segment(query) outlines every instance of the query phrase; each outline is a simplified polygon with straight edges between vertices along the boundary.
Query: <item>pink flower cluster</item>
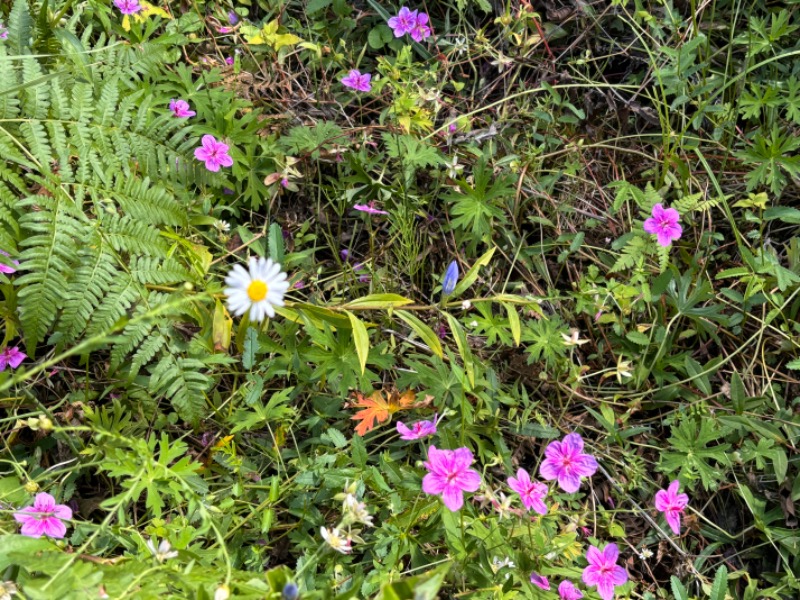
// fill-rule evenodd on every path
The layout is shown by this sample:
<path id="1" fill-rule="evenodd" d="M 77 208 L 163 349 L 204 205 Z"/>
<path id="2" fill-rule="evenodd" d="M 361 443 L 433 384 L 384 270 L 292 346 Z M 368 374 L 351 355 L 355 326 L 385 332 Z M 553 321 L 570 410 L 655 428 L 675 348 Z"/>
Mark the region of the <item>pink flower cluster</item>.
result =
<path id="1" fill-rule="evenodd" d="M 393 29 L 393 33 L 396 38 L 400 38 L 409 33 L 413 40 L 419 42 L 428 38 L 431 34 L 431 30 L 428 24 L 429 18 L 429 14 L 416 10 L 412 11 L 406 7 L 402 7 L 397 15 L 388 20 L 389 27 Z"/>

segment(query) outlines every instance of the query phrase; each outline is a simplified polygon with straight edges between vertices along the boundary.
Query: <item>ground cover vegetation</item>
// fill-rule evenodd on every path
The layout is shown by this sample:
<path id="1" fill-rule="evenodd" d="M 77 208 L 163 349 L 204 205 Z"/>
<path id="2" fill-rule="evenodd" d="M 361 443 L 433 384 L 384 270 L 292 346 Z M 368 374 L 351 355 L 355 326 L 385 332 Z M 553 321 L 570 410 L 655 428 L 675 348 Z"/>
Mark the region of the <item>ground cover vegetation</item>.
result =
<path id="1" fill-rule="evenodd" d="M 0 3 L 0 302 L 0 599 L 175 598 L 324 598 L 743 599 L 800 597 L 799 463 L 800 341 L 800 5 L 797 1 L 693 0 L 453 0 L 404 5 L 376 0 L 281 0 L 146 2 L 142 0 L 18 0 Z"/>

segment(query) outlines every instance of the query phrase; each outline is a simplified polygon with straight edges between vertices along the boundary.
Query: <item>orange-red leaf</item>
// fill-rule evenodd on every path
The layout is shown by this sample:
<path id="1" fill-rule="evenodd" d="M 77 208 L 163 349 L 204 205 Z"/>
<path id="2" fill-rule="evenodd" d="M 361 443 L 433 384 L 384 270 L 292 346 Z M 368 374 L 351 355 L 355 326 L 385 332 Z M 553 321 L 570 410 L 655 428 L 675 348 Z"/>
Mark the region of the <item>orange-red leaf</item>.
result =
<path id="1" fill-rule="evenodd" d="M 394 390 L 390 391 L 387 398 L 381 390 L 374 392 L 368 397 L 358 392 L 354 393 L 356 400 L 345 407 L 362 408 L 351 419 L 360 421 L 355 429 L 356 433 L 362 436 L 374 429 L 377 424 L 381 424 L 390 420 L 392 415 L 396 412 L 414 407 L 415 403 L 415 394 L 412 389 L 401 394 Z"/>

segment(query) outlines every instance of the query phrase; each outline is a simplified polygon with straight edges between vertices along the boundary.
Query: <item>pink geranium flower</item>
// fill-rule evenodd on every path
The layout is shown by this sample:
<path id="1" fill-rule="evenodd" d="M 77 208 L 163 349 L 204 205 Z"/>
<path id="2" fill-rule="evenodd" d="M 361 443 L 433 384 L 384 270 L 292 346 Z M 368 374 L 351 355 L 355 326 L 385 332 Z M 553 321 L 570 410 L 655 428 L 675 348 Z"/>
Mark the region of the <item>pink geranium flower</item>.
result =
<path id="1" fill-rule="evenodd" d="M 218 172 L 221 166 L 225 167 L 229 167 L 233 165 L 233 160 L 228 153 L 229 146 L 216 140 L 214 136 L 208 135 L 202 136 L 202 146 L 196 149 L 194 154 L 197 159 L 204 162 L 207 169 L 213 172 Z"/>
<path id="2" fill-rule="evenodd" d="M 546 457 L 540 467 L 540 475 L 547 480 L 557 479 L 560 487 L 568 493 L 574 493 L 580 488 L 580 478 L 593 476 L 598 467 L 595 457 L 582 452 L 584 444 L 580 435 L 576 433 L 570 433 L 561 441 L 552 441 L 545 450 Z"/>
<path id="3" fill-rule="evenodd" d="M 28 355 L 22 352 L 16 347 L 5 348 L 0 354 L 0 372 L 4 371 L 8 366 L 12 369 L 16 369 Z"/>
<path id="4" fill-rule="evenodd" d="M 520 495 L 522 502 L 526 509 L 532 509 L 536 512 L 543 515 L 547 513 L 547 507 L 542 500 L 546 496 L 548 489 L 546 485 L 540 482 L 531 481 L 529 474 L 523 469 L 519 469 L 516 478 L 510 477 L 508 480 L 509 487 Z"/>
<path id="5" fill-rule="evenodd" d="M 388 20 L 388 26 L 393 29 L 394 37 L 399 38 L 411 32 L 417 23 L 417 19 L 418 11 L 412 11 L 406 7 L 402 7 L 397 16 L 393 17 Z"/>
<path id="6" fill-rule="evenodd" d="M 186 118 L 197 115 L 195 111 L 190 110 L 190 105 L 185 101 L 180 99 L 176 100 L 174 99 L 170 101 L 169 108 L 173 113 L 175 117 Z"/>
<path id="7" fill-rule="evenodd" d="M 410 441 L 422 438 L 436 434 L 437 430 L 437 420 L 435 416 L 433 421 L 419 421 L 413 424 L 410 428 L 401 422 L 397 423 L 396 428 L 400 435 L 401 439 Z"/>
<path id="8" fill-rule="evenodd" d="M 423 464 L 429 472 L 422 480 L 422 490 L 426 493 L 432 495 L 441 495 L 445 506 L 452 511 L 458 511 L 463 505 L 463 492 L 475 492 L 480 487 L 480 474 L 476 471 L 469 468 L 474 460 L 472 452 L 467 448 L 459 448 L 455 450 L 439 450 L 435 446 L 431 446 L 428 451 L 428 461 Z"/>
<path id="9" fill-rule="evenodd" d="M 367 204 L 356 204 L 352 207 L 356 210 L 370 214 L 385 215 L 389 215 L 389 212 L 381 210 L 375 208 L 375 203 L 376 202 L 372 201 Z"/>
<path id="10" fill-rule="evenodd" d="M 371 91 L 371 83 L 370 83 L 372 75 L 368 73 L 362 74 L 357 68 L 349 71 L 348 75 L 342 78 L 341 81 L 344 86 L 358 91 L 367 92 Z"/>
<path id="11" fill-rule="evenodd" d="M 0 39 L 4 40 L 8 38 L 8 31 L 5 26 L 3 22 L 4 21 L 0 21 Z"/>
<path id="12" fill-rule="evenodd" d="M 114 0 L 114 5 L 119 9 L 122 14 L 127 15 L 135 14 L 139 12 L 143 9 L 138 0 Z"/>
<path id="13" fill-rule="evenodd" d="M 431 34 L 431 29 L 427 24 L 429 20 L 428 14 L 424 13 L 419 13 L 416 18 L 416 22 L 410 32 L 410 34 L 413 40 L 419 42 L 428 38 Z"/>
<path id="14" fill-rule="evenodd" d="M 624 584 L 629 578 L 624 568 L 616 564 L 619 553 L 616 544 L 610 543 L 602 551 L 592 545 L 587 552 L 586 558 L 590 565 L 583 570 L 582 579 L 587 586 L 596 586 L 598 594 L 605 600 L 612 600 L 614 596 L 614 588 Z"/>
<path id="15" fill-rule="evenodd" d="M 677 480 L 671 482 L 667 490 L 659 490 L 655 496 L 655 505 L 656 509 L 664 513 L 666 520 L 675 535 L 680 534 L 681 516 L 689 502 L 688 494 L 678 493 L 680 482 Z"/>
<path id="16" fill-rule="evenodd" d="M 549 591 L 550 589 L 550 585 L 548 579 L 544 576 L 538 574 L 534 572 L 530 576 L 530 581 L 535 585 L 544 590 Z"/>
<path id="17" fill-rule="evenodd" d="M 67 505 L 58 505 L 50 494 L 40 493 L 35 497 L 33 506 L 29 506 L 14 514 L 14 519 L 22 525 L 20 533 L 26 536 L 38 538 L 44 535 L 54 538 L 63 538 L 66 533 L 66 526 L 61 520 L 67 520 L 72 518 L 72 511 Z"/>
<path id="18" fill-rule="evenodd" d="M 569 581 L 563 581 L 558 588 L 558 592 L 561 600 L 579 600 L 583 598 L 583 593 L 579 590 Z"/>
<path id="19" fill-rule="evenodd" d="M 646 220 L 643 227 L 646 232 L 657 236 L 657 240 L 658 244 L 665 247 L 670 246 L 671 242 L 680 238 L 682 234 L 682 228 L 679 222 L 680 216 L 677 210 L 673 208 L 665 208 L 659 203 L 652 208 L 652 217 Z"/>

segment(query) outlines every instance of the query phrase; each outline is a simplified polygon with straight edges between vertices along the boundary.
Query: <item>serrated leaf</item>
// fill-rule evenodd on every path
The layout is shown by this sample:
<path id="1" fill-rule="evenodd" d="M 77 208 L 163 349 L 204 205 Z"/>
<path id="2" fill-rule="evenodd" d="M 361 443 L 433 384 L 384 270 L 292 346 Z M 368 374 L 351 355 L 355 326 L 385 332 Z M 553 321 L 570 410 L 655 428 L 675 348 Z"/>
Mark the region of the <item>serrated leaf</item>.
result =
<path id="1" fill-rule="evenodd" d="M 672 576 L 670 580 L 673 595 L 675 600 L 689 600 L 688 592 L 686 589 L 677 577 Z"/>
<path id="2" fill-rule="evenodd" d="M 715 577 L 709 597 L 709 600 L 725 600 L 727 593 L 727 587 L 728 573 L 727 568 L 722 564 L 717 571 Z"/>
<path id="3" fill-rule="evenodd" d="M 638 345 L 643 346 L 647 346 L 650 344 L 650 340 L 649 336 L 637 331 L 630 331 L 626 333 L 626 339 Z"/>

